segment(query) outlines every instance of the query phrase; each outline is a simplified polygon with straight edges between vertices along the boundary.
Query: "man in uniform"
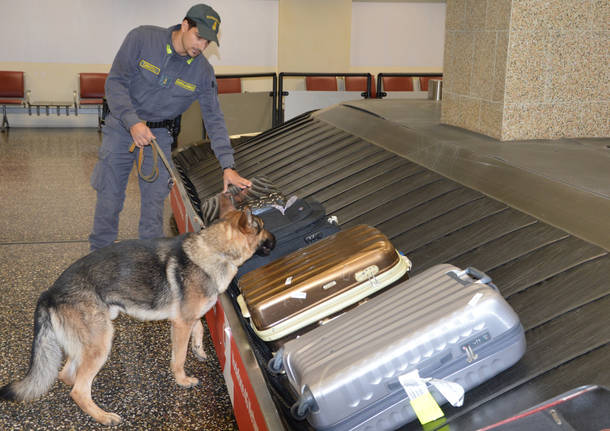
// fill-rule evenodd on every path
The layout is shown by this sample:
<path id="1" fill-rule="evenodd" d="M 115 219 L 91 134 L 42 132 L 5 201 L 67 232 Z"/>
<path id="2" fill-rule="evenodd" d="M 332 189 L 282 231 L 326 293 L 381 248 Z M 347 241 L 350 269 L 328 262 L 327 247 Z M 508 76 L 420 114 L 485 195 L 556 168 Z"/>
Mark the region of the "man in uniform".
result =
<path id="1" fill-rule="evenodd" d="M 137 153 L 128 151 L 133 143 L 145 151 L 142 172 L 151 172 L 153 159 L 151 141 L 155 139 L 169 161 L 173 137 L 171 133 L 179 117 L 195 100 L 199 101 L 206 130 L 211 140 L 211 145 L 223 171 L 224 191 L 231 184 L 243 188 L 251 186 L 251 181 L 241 177 L 234 168 L 233 152 L 222 113 L 219 106 L 215 76 L 212 67 L 202 53 L 211 41 L 218 44 L 219 16 L 210 6 L 199 4 L 190 8 L 181 24 L 168 28 L 141 26 L 129 32 L 115 58 L 105 84 L 105 93 L 109 109 L 103 129 L 103 141 L 91 181 L 97 195 L 93 229 L 89 237 L 91 251 L 113 243 L 118 234 L 119 214 L 123 207 L 128 179 Z M 139 225 L 139 238 L 144 239 L 163 237 L 163 204 L 169 192 L 169 173 L 161 166 L 157 180 L 149 183 L 140 178 L 141 210 Z"/>

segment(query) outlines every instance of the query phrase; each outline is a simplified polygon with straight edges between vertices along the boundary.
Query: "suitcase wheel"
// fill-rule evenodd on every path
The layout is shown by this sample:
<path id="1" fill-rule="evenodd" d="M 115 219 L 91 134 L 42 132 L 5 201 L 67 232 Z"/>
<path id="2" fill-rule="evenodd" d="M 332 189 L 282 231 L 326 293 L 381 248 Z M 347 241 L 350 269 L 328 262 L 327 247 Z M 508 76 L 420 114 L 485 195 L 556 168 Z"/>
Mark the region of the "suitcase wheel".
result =
<path id="1" fill-rule="evenodd" d="M 304 386 L 302 393 L 298 401 L 291 406 L 290 411 L 293 418 L 300 421 L 306 418 L 310 411 L 319 409 L 313 395 L 307 386 Z"/>
<path id="2" fill-rule="evenodd" d="M 290 410 L 292 415 L 294 419 L 301 421 L 305 419 L 306 419 L 307 413 L 308 413 L 308 409 L 307 409 L 303 412 L 301 412 L 301 404 L 298 402 L 292 405 Z"/>
<path id="3" fill-rule="evenodd" d="M 267 362 L 267 367 L 270 372 L 275 375 L 285 374 L 283 367 L 283 363 L 282 359 L 283 353 L 283 348 L 280 348 L 271 359 Z"/>

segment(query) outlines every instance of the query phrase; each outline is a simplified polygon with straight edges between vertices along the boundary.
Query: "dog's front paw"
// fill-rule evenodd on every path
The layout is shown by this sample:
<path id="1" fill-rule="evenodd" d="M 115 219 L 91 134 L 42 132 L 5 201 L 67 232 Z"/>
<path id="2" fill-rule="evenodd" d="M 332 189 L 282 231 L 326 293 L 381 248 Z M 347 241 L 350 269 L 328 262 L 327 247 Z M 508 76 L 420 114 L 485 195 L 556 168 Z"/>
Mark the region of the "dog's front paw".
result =
<path id="1" fill-rule="evenodd" d="M 98 421 L 104 425 L 111 426 L 117 425 L 121 423 L 122 419 L 119 415 L 118 415 L 114 413 L 106 412 L 98 418 Z"/>
<path id="2" fill-rule="evenodd" d="M 180 379 L 176 379 L 177 383 L 181 386 L 187 388 L 193 387 L 199 384 L 199 380 L 198 379 L 194 377 L 190 377 L 186 376 L 186 377 Z"/>
<path id="3" fill-rule="evenodd" d="M 192 350 L 195 356 L 196 356 L 198 360 L 203 361 L 207 359 L 207 355 L 201 345 L 196 345 L 198 346 L 193 345 L 192 348 Z"/>

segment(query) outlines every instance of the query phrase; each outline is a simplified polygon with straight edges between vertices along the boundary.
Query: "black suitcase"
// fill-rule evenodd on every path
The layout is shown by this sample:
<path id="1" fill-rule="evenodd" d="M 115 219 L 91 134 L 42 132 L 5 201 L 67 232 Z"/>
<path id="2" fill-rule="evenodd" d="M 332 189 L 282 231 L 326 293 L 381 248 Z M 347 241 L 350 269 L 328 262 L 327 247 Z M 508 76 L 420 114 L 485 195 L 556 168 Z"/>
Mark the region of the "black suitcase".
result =
<path id="1" fill-rule="evenodd" d="M 327 216 L 324 206 L 320 203 L 312 199 L 298 199 L 285 210 L 284 214 L 276 208 L 271 208 L 257 215 L 263 219 L 265 228 L 274 234 L 276 239 L 276 246 L 267 257 L 255 255 L 244 263 L 238 270 L 236 277 L 236 282 L 244 274 L 286 255 L 294 251 L 307 246 L 340 230 L 337 221 Z"/>

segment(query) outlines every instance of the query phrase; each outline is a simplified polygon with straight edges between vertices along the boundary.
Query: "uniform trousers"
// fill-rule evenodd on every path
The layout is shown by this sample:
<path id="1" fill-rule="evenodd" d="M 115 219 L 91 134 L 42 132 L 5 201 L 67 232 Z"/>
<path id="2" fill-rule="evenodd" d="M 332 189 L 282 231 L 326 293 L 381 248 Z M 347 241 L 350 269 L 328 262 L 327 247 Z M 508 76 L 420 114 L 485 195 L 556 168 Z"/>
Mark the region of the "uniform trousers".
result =
<path id="1" fill-rule="evenodd" d="M 129 149 L 133 142 L 131 135 L 114 116 L 108 115 L 102 128 L 103 137 L 96 164 L 91 179 L 91 185 L 98 192 L 92 232 L 89 237 L 90 248 L 92 251 L 109 245 L 117 239 L 119 224 L 119 215 L 123 208 L 129 176 L 138 157 L 139 147 L 130 154 Z M 138 232 L 140 240 L 163 237 L 163 214 L 164 202 L 170 191 L 170 175 L 159 157 L 158 164 L 159 177 L 153 182 L 147 182 L 139 177 L 141 208 Z M 168 160 L 171 164 L 171 146 L 173 139 L 166 128 L 151 129 L 156 138 L 157 143 Z M 144 146 L 144 159 L 141 171 L 146 175 L 152 172 L 153 166 L 152 145 Z"/>

